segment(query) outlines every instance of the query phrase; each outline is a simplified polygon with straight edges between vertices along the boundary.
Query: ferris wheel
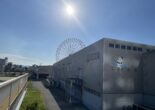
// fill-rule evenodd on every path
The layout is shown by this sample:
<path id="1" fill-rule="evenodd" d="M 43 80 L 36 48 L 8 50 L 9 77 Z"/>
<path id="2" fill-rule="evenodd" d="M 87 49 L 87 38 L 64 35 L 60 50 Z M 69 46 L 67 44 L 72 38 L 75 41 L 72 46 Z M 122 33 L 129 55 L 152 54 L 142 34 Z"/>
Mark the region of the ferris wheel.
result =
<path id="1" fill-rule="evenodd" d="M 69 38 L 65 40 L 58 46 L 56 53 L 56 61 L 58 61 L 70 55 L 71 55 L 85 47 L 85 45 L 80 39 L 74 38 Z"/>

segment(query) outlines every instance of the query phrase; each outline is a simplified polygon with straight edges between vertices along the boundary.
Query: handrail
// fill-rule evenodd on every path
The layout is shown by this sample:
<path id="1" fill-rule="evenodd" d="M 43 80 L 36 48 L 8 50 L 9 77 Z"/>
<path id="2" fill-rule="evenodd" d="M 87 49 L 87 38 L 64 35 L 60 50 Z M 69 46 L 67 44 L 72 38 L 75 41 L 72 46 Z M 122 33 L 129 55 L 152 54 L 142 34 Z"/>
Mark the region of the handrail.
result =
<path id="1" fill-rule="evenodd" d="M 0 88 L 1 88 L 17 80 L 28 75 L 28 73 L 26 73 L 22 75 L 17 77 L 14 77 L 11 79 L 0 83 Z"/>
<path id="2" fill-rule="evenodd" d="M 141 105 L 135 104 L 133 104 L 133 106 L 143 108 L 141 109 L 148 110 L 154 110 L 152 109 Z"/>

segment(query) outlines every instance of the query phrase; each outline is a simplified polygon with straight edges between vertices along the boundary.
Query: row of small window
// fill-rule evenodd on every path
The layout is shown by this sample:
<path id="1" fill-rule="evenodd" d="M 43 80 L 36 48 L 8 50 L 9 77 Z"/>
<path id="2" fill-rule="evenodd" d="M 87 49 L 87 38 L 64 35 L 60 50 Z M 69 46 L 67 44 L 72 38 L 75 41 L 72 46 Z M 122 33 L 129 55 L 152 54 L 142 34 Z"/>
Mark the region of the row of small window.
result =
<path id="1" fill-rule="evenodd" d="M 140 47 L 132 46 L 134 47 L 124 45 L 116 44 L 109 43 L 109 47 L 112 48 L 118 48 L 119 49 L 120 48 L 126 50 L 124 49 L 130 50 L 142 52 L 144 50 Z M 147 49 L 147 52 L 149 52 L 153 50 Z"/>
<path id="2" fill-rule="evenodd" d="M 122 45 L 116 44 L 115 45 L 111 43 L 109 43 L 109 47 L 114 48 L 114 47 L 117 48 L 126 49 L 128 50 L 141 51 L 142 53 L 143 49 L 139 47 L 135 47 L 134 45 L 134 47 Z"/>

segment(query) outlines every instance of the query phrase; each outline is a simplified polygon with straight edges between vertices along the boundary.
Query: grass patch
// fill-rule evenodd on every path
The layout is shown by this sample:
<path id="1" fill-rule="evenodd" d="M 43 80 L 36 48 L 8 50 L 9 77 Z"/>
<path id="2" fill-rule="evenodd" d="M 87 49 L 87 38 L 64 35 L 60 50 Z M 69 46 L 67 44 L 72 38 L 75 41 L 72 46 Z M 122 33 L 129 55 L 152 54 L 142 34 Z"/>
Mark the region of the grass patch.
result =
<path id="1" fill-rule="evenodd" d="M 27 92 L 22 103 L 20 110 L 46 110 L 45 107 L 43 100 L 43 98 L 41 92 L 37 89 L 33 87 L 31 81 L 29 81 L 28 84 L 27 88 Z"/>

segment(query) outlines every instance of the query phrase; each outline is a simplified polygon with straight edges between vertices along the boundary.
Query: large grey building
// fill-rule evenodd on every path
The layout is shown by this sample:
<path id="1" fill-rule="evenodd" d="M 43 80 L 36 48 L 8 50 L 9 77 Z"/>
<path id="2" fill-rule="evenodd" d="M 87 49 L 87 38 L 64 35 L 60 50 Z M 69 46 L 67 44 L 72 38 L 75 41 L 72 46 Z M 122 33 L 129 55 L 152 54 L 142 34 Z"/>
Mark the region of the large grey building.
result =
<path id="1" fill-rule="evenodd" d="M 8 58 L 6 56 L 4 59 L 0 59 L 0 72 L 4 72 L 5 68 L 5 67 L 7 64 Z"/>
<path id="2" fill-rule="evenodd" d="M 150 72 L 148 76 L 144 74 L 144 70 L 143 59 L 144 54 L 146 54 L 154 50 L 155 46 L 147 45 L 136 43 L 105 38 L 93 44 L 68 57 L 61 60 L 53 65 L 53 72 L 52 76 L 55 81 L 60 83 L 61 87 L 65 88 L 67 84 L 67 80 L 74 80 L 71 85 L 76 89 L 76 85 L 78 85 L 77 89 L 71 94 L 81 101 L 81 102 L 91 110 L 120 110 L 124 109 L 129 106 L 133 106 L 133 104 L 142 105 L 151 107 L 155 107 L 155 97 L 151 95 L 144 95 L 149 88 L 149 93 L 151 94 L 154 89 L 153 85 L 147 85 L 147 81 L 148 81 L 150 77 L 154 78 L 154 74 Z M 150 67 L 153 68 L 153 66 Z"/>
<path id="3" fill-rule="evenodd" d="M 154 87 L 155 81 L 155 51 L 154 51 L 152 52 L 151 52 L 144 54 L 142 59 L 141 62 L 143 66 L 142 68 L 143 80 L 143 102 L 145 105 L 155 107 L 155 85 Z"/>

